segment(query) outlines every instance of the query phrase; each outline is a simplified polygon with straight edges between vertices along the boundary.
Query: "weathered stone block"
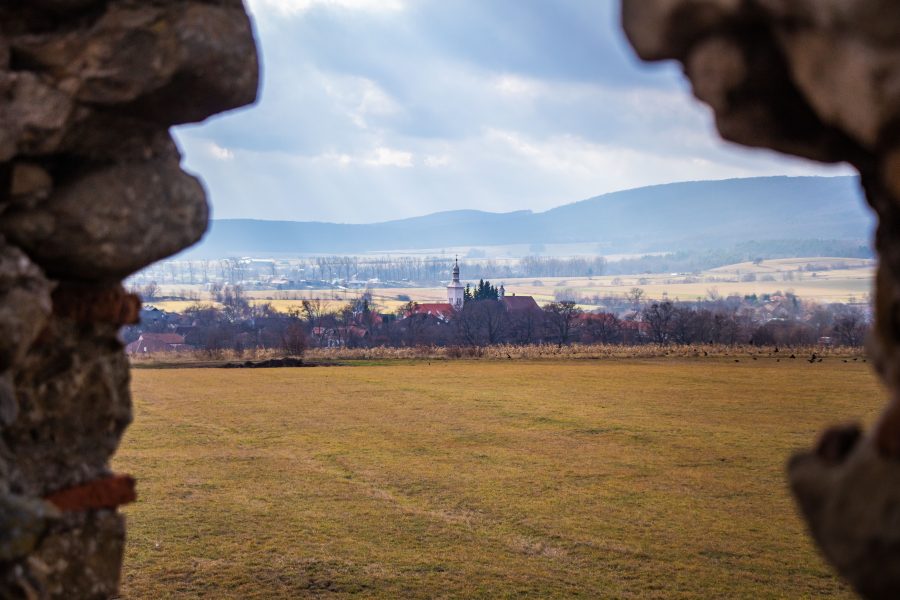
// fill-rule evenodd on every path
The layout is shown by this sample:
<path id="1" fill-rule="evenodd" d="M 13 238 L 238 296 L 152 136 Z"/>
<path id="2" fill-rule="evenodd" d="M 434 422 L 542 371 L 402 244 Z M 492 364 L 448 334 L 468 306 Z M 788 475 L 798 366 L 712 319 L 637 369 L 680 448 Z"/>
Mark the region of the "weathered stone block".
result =
<path id="1" fill-rule="evenodd" d="M 34 346 L 15 373 L 19 417 L 3 431 L 8 449 L 13 458 L 8 479 L 9 488 L 16 493 L 43 497 L 50 492 L 108 475 L 108 462 L 131 418 L 128 365 L 113 325 L 101 324 L 87 326 L 70 320 L 53 317 L 49 321 L 41 340 Z"/>
<path id="2" fill-rule="evenodd" d="M 623 0 L 623 25 L 639 56 L 651 60 L 676 59 L 684 63 L 696 95 L 715 110 L 717 127 L 724 138 L 750 146 L 760 146 L 828 162 L 845 161 L 858 168 L 868 201 L 880 218 L 875 242 L 880 256 L 876 300 L 876 328 L 870 344 L 877 370 L 892 389 L 892 398 L 875 429 L 866 436 L 847 428 L 826 433 L 816 452 L 800 454 L 790 462 L 790 483 L 812 534 L 825 555 L 861 594 L 870 598 L 900 598 L 900 175 L 900 13 L 900 3 L 880 0 Z"/>
<path id="3" fill-rule="evenodd" d="M 119 326 L 136 318 L 140 300 L 123 292 L 121 278 L 200 239 L 209 213 L 200 181 L 179 169 L 179 153 L 167 130 L 173 124 L 194 121 L 254 101 L 258 83 L 258 65 L 250 23 L 240 0 L 13 0 L 0 3 L 0 230 L 6 237 L 0 240 L 0 598 L 108 598 L 116 595 L 124 540 L 124 520 L 112 507 L 133 497 L 133 480 L 109 475 L 109 461 L 131 416 L 127 362 L 116 334 Z M 47 495 L 69 511 L 59 517 L 42 513 Z"/>
<path id="4" fill-rule="evenodd" d="M 196 178 L 183 172 L 176 162 L 153 161 L 145 163 L 114 165 L 95 170 L 60 185 L 51 198 L 32 210 L 10 210 L 0 222 L 0 231 L 22 248 L 53 277 L 86 280 L 116 280 L 198 241 L 207 227 L 208 213 L 204 190 Z"/>

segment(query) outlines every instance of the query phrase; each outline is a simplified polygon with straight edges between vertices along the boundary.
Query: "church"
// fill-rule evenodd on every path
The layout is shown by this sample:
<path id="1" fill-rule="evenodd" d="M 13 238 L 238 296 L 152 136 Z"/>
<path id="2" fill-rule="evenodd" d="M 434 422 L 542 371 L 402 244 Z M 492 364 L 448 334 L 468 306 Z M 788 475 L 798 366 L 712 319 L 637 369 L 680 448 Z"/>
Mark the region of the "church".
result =
<path id="1" fill-rule="evenodd" d="M 447 292 L 448 304 L 455 310 L 461 310 L 464 302 L 464 287 L 459 280 L 460 272 L 457 257 L 452 272 L 452 280 L 447 287 Z"/>
<path id="2" fill-rule="evenodd" d="M 460 269 L 457 257 L 452 270 L 452 279 L 447 286 L 447 303 L 429 303 L 417 304 L 413 312 L 408 315 L 421 314 L 434 317 L 442 321 L 449 321 L 455 313 L 462 310 L 464 303 L 465 286 L 460 282 Z M 501 284 L 499 288 L 499 300 L 509 312 L 515 312 L 535 310 L 541 310 L 532 296 L 526 296 L 506 295 L 504 286 Z"/>

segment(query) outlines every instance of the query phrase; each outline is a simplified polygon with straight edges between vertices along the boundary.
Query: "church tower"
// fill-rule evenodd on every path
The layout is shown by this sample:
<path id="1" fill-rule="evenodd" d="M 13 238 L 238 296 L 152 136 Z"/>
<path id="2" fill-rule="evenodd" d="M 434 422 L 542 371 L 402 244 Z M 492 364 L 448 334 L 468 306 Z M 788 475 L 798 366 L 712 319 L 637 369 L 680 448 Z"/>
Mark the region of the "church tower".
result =
<path id="1" fill-rule="evenodd" d="M 457 257 L 452 273 L 452 281 L 447 287 L 447 294 L 448 302 L 454 310 L 462 310 L 464 299 L 464 289 L 459 279 L 460 272 Z"/>

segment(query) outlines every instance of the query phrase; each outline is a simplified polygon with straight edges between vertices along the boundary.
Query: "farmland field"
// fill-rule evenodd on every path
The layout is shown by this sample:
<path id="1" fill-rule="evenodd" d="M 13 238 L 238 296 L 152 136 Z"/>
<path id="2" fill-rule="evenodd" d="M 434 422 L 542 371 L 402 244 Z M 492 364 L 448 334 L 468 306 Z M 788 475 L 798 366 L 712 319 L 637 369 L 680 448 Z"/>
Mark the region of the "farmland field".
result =
<path id="1" fill-rule="evenodd" d="M 759 264 L 743 263 L 716 268 L 694 274 L 664 273 L 618 276 L 521 278 L 505 279 L 494 283 L 504 283 L 507 293 L 532 296 L 541 304 L 553 301 L 560 292 L 580 298 L 623 296 L 634 287 L 640 287 L 649 299 L 669 298 L 673 300 L 692 301 L 705 298 L 712 292 L 722 296 L 755 294 L 760 295 L 791 291 L 802 299 L 824 303 L 864 301 L 871 291 L 874 279 L 874 262 L 870 259 L 836 258 L 814 258 L 770 259 Z M 269 290 L 252 290 L 245 293 L 253 303 L 270 303 L 276 310 L 285 311 L 299 308 L 303 298 L 321 298 L 327 310 L 336 310 L 345 303 L 359 296 L 364 290 L 335 288 L 281 291 Z M 446 289 L 440 286 L 430 287 L 375 287 L 370 290 L 376 309 L 387 312 L 393 312 L 410 300 L 418 302 L 446 302 Z M 166 285 L 162 288 L 165 294 L 176 295 L 185 291 L 200 294 L 204 302 L 210 302 L 209 295 L 199 286 Z M 187 300 L 164 300 L 151 303 L 163 310 L 180 312 L 195 303 Z M 469 265 L 462 282 L 478 283 L 478 265 Z M 590 310 L 597 306 L 582 303 L 583 308 Z"/>
<path id="2" fill-rule="evenodd" d="M 380 597 L 385 598 L 481 597 L 691 598 L 852 597 L 847 589 L 832 576 L 807 539 L 785 487 L 784 464 L 792 449 L 809 446 L 822 426 L 835 421 L 871 421 L 883 398 L 877 382 L 862 360 L 826 358 L 825 362 L 673 358 L 634 360 L 504 361 L 415 361 L 292 369 L 143 369 L 132 372 L 136 416 L 113 466 L 138 477 L 139 501 L 127 508 L 129 535 L 122 591 L 125 598 L 209 597 L 214 598 Z"/>

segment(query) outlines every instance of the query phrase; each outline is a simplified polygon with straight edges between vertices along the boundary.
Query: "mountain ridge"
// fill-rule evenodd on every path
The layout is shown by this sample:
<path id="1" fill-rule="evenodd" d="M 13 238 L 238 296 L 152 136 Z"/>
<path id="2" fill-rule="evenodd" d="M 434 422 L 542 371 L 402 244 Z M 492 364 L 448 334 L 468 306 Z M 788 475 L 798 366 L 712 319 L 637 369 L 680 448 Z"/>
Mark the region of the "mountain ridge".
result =
<path id="1" fill-rule="evenodd" d="M 252 219 L 216 219 L 202 242 L 187 252 L 192 257 L 246 256 L 280 254 L 362 253 L 374 251 L 395 251 L 458 246 L 481 246 L 511 244 L 598 243 L 611 252 L 642 252 L 711 246 L 753 239 L 870 239 L 875 218 L 865 209 L 857 176 L 811 177 L 773 176 L 669 183 L 612 192 L 569 203 L 540 212 L 521 210 L 499 213 L 468 209 L 450 210 L 401 219 L 362 224 Z"/>

